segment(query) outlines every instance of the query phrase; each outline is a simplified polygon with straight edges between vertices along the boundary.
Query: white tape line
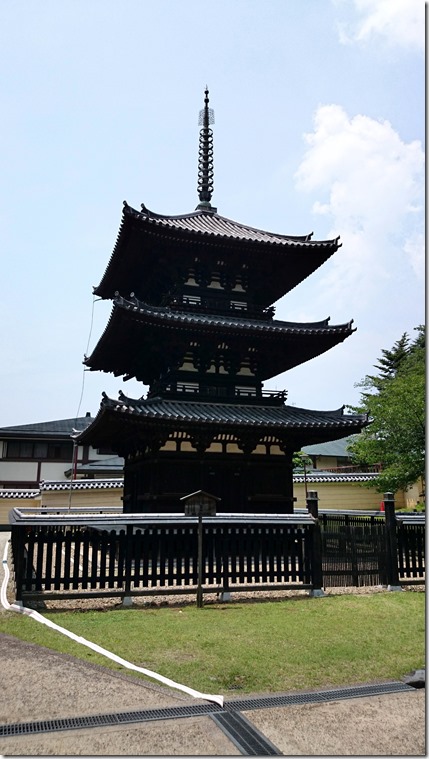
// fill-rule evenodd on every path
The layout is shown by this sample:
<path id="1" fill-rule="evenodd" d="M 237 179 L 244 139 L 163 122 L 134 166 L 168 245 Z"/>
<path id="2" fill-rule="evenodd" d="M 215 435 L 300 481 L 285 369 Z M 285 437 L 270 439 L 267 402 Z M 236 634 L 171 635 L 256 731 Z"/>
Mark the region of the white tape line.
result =
<path id="1" fill-rule="evenodd" d="M 5 609 L 17 612 L 29 616 L 35 620 L 61 633 L 75 641 L 95 651 L 128 669 L 141 673 L 166 685 L 175 689 L 180 690 L 193 697 L 202 699 L 216 703 L 223 707 L 224 699 L 222 695 L 205 694 L 181 684 L 177 683 L 172 680 L 150 670 L 138 666 L 110 652 L 94 643 L 83 638 L 52 622 L 36 611 L 17 604 L 11 604 L 7 601 L 6 592 L 10 574 L 7 561 L 8 547 L 8 542 L 6 542 L 3 559 L 4 577 L 0 593 L 1 603 Z"/>

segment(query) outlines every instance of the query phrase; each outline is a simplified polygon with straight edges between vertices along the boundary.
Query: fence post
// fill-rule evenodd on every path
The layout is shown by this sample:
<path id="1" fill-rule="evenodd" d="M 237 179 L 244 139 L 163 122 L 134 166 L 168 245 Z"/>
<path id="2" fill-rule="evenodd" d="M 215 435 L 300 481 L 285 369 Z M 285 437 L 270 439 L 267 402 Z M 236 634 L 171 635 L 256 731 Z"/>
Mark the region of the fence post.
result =
<path id="1" fill-rule="evenodd" d="M 203 591 L 202 587 L 203 583 L 203 532 L 202 511 L 202 507 L 200 506 L 198 514 L 198 524 L 197 537 L 198 541 L 197 558 L 198 571 L 197 590 L 197 608 L 203 608 Z"/>
<path id="2" fill-rule="evenodd" d="M 394 495 L 391 491 L 384 494 L 384 507 L 386 531 L 386 560 L 388 591 L 401 591 L 402 589 L 399 583 L 397 538 L 396 533 L 396 527 L 395 506 Z"/>
<path id="3" fill-rule="evenodd" d="M 125 592 L 122 601 L 122 606 L 127 607 L 132 606 L 131 587 L 132 554 L 133 528 L 133 524 L 126 524 L 126 539 L 125 562 Z"/>
<path id="4" fill-rule="evenodd" d="M 221 531 L 223 532 L 222 539 L 222 590 L 219 594 L 219 601 L 223 603 L 231 601 L 231 594 L 229 588 L 229 582 L 228 571 L 229 573 L 228 548 L 229 544 L 228 537 L 228 528 L 225 523 Z M 259 557 L 256 558 L 259 562 Z"/>
<path id="5" fill-rule="evenodd" d="M 17 524 L 11 524 L 11 536 L 12 560 L 15 584 L 16 603 L 22 604 L 22 580 L 24 572 L 25 561 L 24 548 L 24 527 Z"/>
<path id="6" fill-rule="evenodd" d="M 311 559 L 312 575 L 312 583 L 313 587 L 310 592 L 310 596 L 315 597 L 324 597 L 323 582 L 322 559 L 322 549 L 321 528 L 318 517 L 318 495 L 317 491 L 308 491 L 307 498 L 307 510 L 313 517 L 315 521 L 312 530 L 312 555 Z"/>
<path id="7" fill-rule="evenodd" d="M 307 498 L 306 497 L 307 508 L 308 512 L 316 519 L 318 519 L 318 495 L 317 491 L 308 491 Z"/>

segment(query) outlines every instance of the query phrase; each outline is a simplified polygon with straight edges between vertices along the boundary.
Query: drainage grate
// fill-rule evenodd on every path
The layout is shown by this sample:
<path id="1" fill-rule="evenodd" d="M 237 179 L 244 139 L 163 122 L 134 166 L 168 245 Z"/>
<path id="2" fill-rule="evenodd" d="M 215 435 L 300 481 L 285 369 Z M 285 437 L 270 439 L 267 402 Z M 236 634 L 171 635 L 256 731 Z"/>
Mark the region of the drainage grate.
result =
<path id="1" fill-rule="evenodd" d="M 0 725 L 0 737 L 34 734 L 56 731 L 97 727 L 157 720 L 173 719 L 217 714 L 221 713 L 226 714 L 255 709 L 285 706 L 377 695 L 382 695 L 398 692 L 416 692 L 413 687 L 400 681 L 341 688 L 324 691 L 285 695 L 275 695 L 267 697 L 250 697 L 246 699 L 239 699 L 225 702 L 224 709 L 214 703 L 208 703 L 185 706 L 163 708 L 79 717 L 62 718 L 29 722 L 5 724 Z"/>
<path id="2" fill-rule="evenodd" d="M 238 713 L 226 712 L 220 712 L 210 715 L 213 720 L 230 739 L 243 755 L 250 756 L 279 756 L 283 754 L 261 733 L 250 723 L 245 716 Z"/>
<path id="3" fill-rule="evenodd" d="M 0 737 L 23 735 L 92 727 L 110 726 L 114 725 L 149 721 L 210 715 L 214 712 L 222 708 L 214 703 L 194 705 L 125 712 L 109 714 L 78 717 L 64 718 L 31 722 L 7 724 L 0 725 Z"/>
<path id="4" fill-rule="evenodd" d="M 252 697 L 245 699 L 239 699 L 231 701 L 225 703 L 225 709 L 229 711 L 245 711 L 255 709 L 305 704 L 308 703 L 318 703 L 330 701 L 368 696 L 383 695 L 399 692 L 409 692 L 415 690 L 410 686 L 400 681 L 341 688 L 323 691 L 311 692 L 286 695 L 276 695 L 265 697 Z"/>

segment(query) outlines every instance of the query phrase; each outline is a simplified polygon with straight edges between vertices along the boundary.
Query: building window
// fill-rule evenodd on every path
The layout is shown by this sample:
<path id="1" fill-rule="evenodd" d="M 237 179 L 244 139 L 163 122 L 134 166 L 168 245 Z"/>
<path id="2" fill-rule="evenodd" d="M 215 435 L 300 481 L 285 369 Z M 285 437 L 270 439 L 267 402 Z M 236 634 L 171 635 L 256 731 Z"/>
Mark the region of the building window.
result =
<path id="1" fill-rule="evenodd" d="M 235 301 L 231 301 L 230 304 L 232 310 L 245 311 L 247 310 L 247 302 Z"/>
<path id="2" fill-rule="evenodd" d="M 73 444 L 69 442 L 12 441 L 8 441 L 6 447 L 6 459 L 25 459 L 69 461 L 73 458 Z"/>

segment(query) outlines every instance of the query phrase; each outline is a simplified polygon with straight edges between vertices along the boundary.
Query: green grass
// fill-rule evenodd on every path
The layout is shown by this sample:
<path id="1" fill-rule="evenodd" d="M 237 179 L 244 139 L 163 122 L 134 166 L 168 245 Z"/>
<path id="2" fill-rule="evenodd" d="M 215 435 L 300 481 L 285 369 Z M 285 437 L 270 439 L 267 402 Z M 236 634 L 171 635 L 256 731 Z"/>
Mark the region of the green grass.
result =
<path id="1" fill-rule="evenodd" d="M 44 614 L 52 621 L 138 665 L 204 692 L 274 692 L 399 678 L 406 673 L 424 665 L 425 621 L 424 592 L 387 592 L 370 595 L 342 595 L 316 599 L 305 597 L 280 602 L 213 604 L 199 609 L 191 605 L 180 607 L 114 609 L 108 611 L 52 612 Z M 115 669 L 123 669 L 114 663 L 31 619 L 12 612 L 1 612 L 0 617 L 0 632 Z"/>

